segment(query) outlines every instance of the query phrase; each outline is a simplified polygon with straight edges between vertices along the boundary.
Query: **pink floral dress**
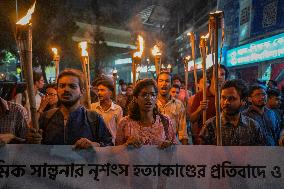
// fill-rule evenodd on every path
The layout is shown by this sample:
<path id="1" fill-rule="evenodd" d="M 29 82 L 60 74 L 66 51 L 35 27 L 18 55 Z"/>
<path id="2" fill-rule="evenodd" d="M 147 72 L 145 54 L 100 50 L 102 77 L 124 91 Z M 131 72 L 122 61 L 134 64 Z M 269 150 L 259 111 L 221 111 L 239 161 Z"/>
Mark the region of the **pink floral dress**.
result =
<path id="1" fill-rule="evenodd" d="M 128 116 L 124 117 L 120 122 L 117 129 L 116 141 L 116 145 L 121 145 L 125 143 L 129 139 L 127 138 L 133 137 L 138 139 L 143 142 L 143 145 L 159 145 L 163 142 L 166 141 L 166 136 L 165 130 L 160 117 L 158 114 L 156 117 L 155 123 L 153 123 L 151 127 L 144 127 L 139 124 L 139 122 L 132 119 Z M 169 122 L 168 131 L 168 139 L 167 141 L 170 141 L 177 145 L 177 142 L 173 126 L 171 120 L 167 117 L 166 117 Z"/>

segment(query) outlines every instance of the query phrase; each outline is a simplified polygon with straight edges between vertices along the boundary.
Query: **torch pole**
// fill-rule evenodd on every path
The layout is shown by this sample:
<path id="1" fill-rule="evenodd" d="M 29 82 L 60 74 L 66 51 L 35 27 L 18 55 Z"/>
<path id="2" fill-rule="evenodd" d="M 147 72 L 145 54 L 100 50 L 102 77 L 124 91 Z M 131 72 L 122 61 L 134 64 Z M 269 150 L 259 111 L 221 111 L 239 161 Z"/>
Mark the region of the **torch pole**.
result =
<path id="1" fill-rule="evenodd" d="M 39 129 L 38 120 L 38 116 L 36 107 L 35 92 L 33 79 L 32 58 L 32 24 L 28 24 L 26 25 L 17 26 L 17 40 L 18 46 L 20 50 L 20 55 L 22 62 L 22 63 L 24 70 L 24 74 L 27 84 L 27 91 L 29 99 L 30 105 L 31 119 L 32 123 L 32 127 L 36 129 L 37 130 Z"/>
<path id="2" fill-rule="evenodd" d="M 194 78 L 195 88 L 195 92 L 198 92 L 197 81 L 197 74 L 196 65 L 195 50 L 195 36 L 193 32 L 191 32 L 190 35 L 191 48 L 192 52 L 192 57 L 194 65 Z"/>
<path id="3" fill-rule="evenodd" d="M 133 57 L 132 66 L 132 71 L 133 79 L 132 77 L 133 81 L 134 82 L 132 82 L 135 87 L 136 81 L 136 68 L 135 57 Z"/>
<path id="4" fill-rule="evenodd" d="M 185 59 L 185 63 L 184 61 L 185 65 L 185 89 L 187 95 L 188 87 L 188 65 L 189 61 Z"/>
<path id="5" fill-rule="evenodd" d="M 90 109 L 91 109 L 91 104 L 90 89 L 90 75 L 89 62 L 89 58 L 90 57 L 86 56 L 81 57 L 83 58 L 82 64 L 83 68 L 83 72 L 85 77 L 86 85 L 86 92 L 87 108 Z"/>
<path id="6" fill-rule="evenodd" d="M 218 146 L 222 146 L 222 140 L 221 123 L 221 119 L 220 100 L 220 94 L 219 77 L 218 79 L 219 73 L 218 52 L 218 33 L 219 21 L 223 14 L 223 12 L 220 12 L 216 13 L 210 14 L 210 16 L 213 20 L 214 18 L 214 27 L 213 25 L 214 38 L 213 43 L 214 41 L 214 56 L 215 54 L 214 61 L 214 71 L 215 89 L 215 102 L 216 120 L 216 128 L 217 144 Z"/>
<path id="7" fill-rule="evenodd" d="M 206 67 L 206 59 L 207 55 L 206 50 L 207 46 L 206 43 L 206 39 L 202 38 L 201 39 L 200 44 L 202 59 L 202 65 L 203 81 L 203 101 L 206 101 L 207 100 L 206 93 L 207 84 Z M 203 117 L 203 126 L 201 127 L 205 127 L 206 126 L 205 122 L 206 124 L 206 110 L 203 110 L 202 119 Z"/>

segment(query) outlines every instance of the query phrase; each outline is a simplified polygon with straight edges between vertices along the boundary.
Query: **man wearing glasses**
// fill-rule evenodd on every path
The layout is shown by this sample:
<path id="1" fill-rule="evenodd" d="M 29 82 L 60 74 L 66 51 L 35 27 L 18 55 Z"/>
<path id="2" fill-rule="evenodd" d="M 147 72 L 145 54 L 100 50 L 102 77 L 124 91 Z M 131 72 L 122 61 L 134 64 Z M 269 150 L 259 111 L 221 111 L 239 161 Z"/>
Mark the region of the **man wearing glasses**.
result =
<path id="1" fill-rule="evenodd" d="M 250 103 L 250 105 L 247 110 L 244 111 L 244 115 L 245 115 L 257 121 L 260 126 L 260 127 L 265 139 L 265 145 L 270 146 L 274 146 L 278 145 L 278 141 L 280 136 L 280 126 L 275 114 L 273 111 L 265 107 L 267 102 L 267 96 L 266 91 L 264 87 L 260 85 L 254 85 L 250 87 L 248 95 L 248 100 Z"/>

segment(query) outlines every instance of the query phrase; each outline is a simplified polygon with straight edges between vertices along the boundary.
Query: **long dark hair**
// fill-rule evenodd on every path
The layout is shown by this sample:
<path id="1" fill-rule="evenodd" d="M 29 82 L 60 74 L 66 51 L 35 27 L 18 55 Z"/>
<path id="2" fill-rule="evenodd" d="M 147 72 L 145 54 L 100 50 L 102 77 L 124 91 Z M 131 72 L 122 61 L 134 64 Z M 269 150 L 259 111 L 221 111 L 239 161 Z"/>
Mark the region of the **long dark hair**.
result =
<path id="1" fill-rule="evenodd" d="M 128 107 L 129 117 L 134 120 L 136 121 L 140 121 L 141 117 L 140 116 L 140 112 L 138 104 L 135 99 L 136 98 L 137 98 L 142 89 L 146 87 L 147 86 L 153 86 L 156 94 L 158 91 L 158 90 L 156 82 L 152 79 L 150 79 L 146 78 L 138 82 L 135 86 L 134 91 L 133 89 L 133 94 L 134 98 L 133 99 L 129 105 Z M 153 110 L 153 116 L 154 118 L 159 114 L 158 109 L 156 104 Z"/>

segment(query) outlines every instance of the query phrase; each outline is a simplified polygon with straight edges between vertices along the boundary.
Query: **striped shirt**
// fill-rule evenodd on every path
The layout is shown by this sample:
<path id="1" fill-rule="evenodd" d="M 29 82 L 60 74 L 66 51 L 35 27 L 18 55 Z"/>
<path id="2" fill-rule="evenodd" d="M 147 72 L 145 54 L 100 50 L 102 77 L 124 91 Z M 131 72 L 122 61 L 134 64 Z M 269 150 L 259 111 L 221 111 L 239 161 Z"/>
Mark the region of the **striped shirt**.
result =
<path id="1" fill-rule="evenodd" d="M 9 134 L 7 133 L 13 134 L 17 137 L 19 137 L 24 139 L 26 135 L 28 124 L 27 125 L 28 120 L 28 116 L 26 111 L 25 108 L 21 105 L 11 102 L 5 100 L 0 97 L 0 134 Z"/>

